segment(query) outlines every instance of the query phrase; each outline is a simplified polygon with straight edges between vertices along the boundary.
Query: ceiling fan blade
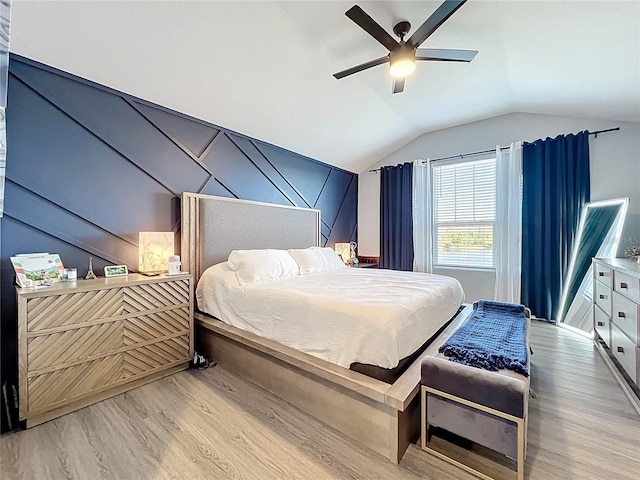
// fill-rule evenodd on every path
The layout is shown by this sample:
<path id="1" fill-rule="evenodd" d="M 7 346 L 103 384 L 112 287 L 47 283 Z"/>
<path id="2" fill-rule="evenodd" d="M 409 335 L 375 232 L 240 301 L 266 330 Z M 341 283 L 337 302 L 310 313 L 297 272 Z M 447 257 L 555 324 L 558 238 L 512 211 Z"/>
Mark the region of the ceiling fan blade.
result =
<path id="1" fill-rule="evenodd" d="M 344 14 L 357 24 L 390 51 L 398 46 L 398 42 L 387 32 L 371 17 L 358 6 L 355 5 Z"/>
<path id="2" fill-rule="evenodd" d="M 424 48 L 422 49 L 417 49 L 415 55 L 416 60 L 444 61 L 463 62 L 471 62 L 479 51 L 473 50 L 443 49 L 438 49 Z"/>
<path id="3" fill-rule="evenodd" d="M 389 62 L 389 57 L 387 54 L 386 56 L 358 65 L 334 74 L 333 76 L 337 79 L 340 79 L 353 74 L 381 64 Z"/>
<path id="4" fill-rule="evenodd" d="M 465 0 L 446 0 L 412 35 L 407 42 L 414 47 L 418 47 L 420 45 L 441 25 L 467 1 Z"/>
<path id="5" fill-rule="evenodd" d="M 394 78 L 393 89 L 393 94 L 398 93 L 404 92 L 405 78 L 401 78 L 397 77 L 399 78 Z"/>

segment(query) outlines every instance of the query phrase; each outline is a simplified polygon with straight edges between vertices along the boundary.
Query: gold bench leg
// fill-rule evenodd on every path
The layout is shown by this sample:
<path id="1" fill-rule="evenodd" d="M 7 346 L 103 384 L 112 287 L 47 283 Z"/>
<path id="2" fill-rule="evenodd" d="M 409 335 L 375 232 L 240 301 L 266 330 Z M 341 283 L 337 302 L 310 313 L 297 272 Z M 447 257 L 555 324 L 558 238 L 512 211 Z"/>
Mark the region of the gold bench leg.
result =
<path id="1" fill-rule="evenodd" d="M 426 451 L 456 466 L 485 480 L 495 480 L 495 477 L 491 476 L 449 456 L 442 452 L 431 447 L 428 441 L 429 429 L 429 425 L 427 421 L 427 397 L 430 394 L 456 402 L 507 420 L 515 423 L 517 428 L 517 469 L 515 473 L 516 480 L 524 480 L 526 445 L 526 427 L 527 423 L 526 418 L 519 418 L 456 396 L 422 385 L 421 388 L 421 448 Z"/>
<path id="2" fill-rule="evenodd" d="M 526 423 L 524 419 L 518 419 L 517 424 L 518 435 L 517 466 L 517 480 L 524 480 L 525 458 L 525 452 L 526 444 L 525 440 L 526 434 Z"/>

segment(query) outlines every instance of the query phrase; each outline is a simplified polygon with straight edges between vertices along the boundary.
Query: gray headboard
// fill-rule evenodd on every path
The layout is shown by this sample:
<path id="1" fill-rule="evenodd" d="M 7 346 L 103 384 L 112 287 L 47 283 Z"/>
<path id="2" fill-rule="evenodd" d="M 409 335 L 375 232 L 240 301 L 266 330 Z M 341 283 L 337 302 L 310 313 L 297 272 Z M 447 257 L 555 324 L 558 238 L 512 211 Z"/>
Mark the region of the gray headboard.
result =
<path id="1" fill-rule="evenodd" d="M 183 268 L 193 274 L 196 283 L 205 269 L 210 266 L 227 260 L 229 253 L 235 249 L 253 249 L 274 248 L 278 249 L 301 248 L 320 245 L 320 210 L 270 204 L 266 203 L 190 193 L 182 193 L 181 250 Z"/>

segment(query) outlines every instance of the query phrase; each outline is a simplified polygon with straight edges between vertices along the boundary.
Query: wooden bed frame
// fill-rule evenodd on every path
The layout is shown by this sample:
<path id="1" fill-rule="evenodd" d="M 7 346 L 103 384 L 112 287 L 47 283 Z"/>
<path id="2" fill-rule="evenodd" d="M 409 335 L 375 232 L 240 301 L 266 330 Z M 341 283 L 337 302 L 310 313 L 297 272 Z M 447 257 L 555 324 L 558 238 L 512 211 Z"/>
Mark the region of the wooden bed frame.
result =
<path id="1" fill-rule="evenodd" d="M 361 444 L 377 452 L 397 464 L 410 444 L 416 442 L 420 434 L 420 368 L 422 357 L 432 353 L 430 348 L 410 365 L 403 375 L 391 385 L 239 329 L 197 312 L 195 316 L 195 334 L 196 350 L 231 371 L 274 394 Z M 226 259 L 232 249 L 262 248 L 303 248 L 320 244 L 320 216 L 317 210 L 289 207 L 189 193 L 182 193 L 182 261 L 193 275 L 196 284 L 205 268 Z M 452 330 L 472 312 L 469 306 L 446 329 Z M 248 227 L 252 231 L 239 233 L 238 229 Z"/>

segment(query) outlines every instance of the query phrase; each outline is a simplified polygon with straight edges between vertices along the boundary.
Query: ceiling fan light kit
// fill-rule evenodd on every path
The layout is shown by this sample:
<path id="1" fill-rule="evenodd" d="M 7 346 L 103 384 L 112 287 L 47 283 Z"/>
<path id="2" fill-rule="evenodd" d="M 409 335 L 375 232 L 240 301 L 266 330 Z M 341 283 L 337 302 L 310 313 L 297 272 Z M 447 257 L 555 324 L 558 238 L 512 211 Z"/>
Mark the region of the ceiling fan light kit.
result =
<path id="1" fill-rule="evenodd" d="M 356 4 L 344 14 L 390 51 L 388 55 L 350 68 L 334 74 L 335 79 L 340 79 L 358 72 L 386 63 L 390 64 L 390 72 L 394 79 L 392 93 L 399 93 L 404 91 L 405 77 L 411 74 L 416 68 L 415 61 L 422 61 L 471 62 L 478 52 L 474 50 L 432 49 L 417 49 L 421 44 L 429 38 L 433 33 L 438 28 L 466 2 L 466 0 L 446 0 L 413 34 L 405 43 L 404 37 L 410 32 L 411 24 L 406 21 L 398 22 L 393 28 L 394 34 L 400 38 L 399 43 L 371 17 Z"/>
<path id="2" fill-rule="evenodd" d="M 410 59 L 402 59 L 395 62 L 392 62 L 390 66 L 390 72 L 393 77 L 399 78 L 403 78 L 411 74 L 415 69 L 415 62 Z"/>
<path id="3" fill-rule="evenodd" d="M 399 78 L 403 78 L 411 74 L 416 69 L 415 60 L 415 50 L 411 48 L 403 48 L 407 46 L 403 44 L 402 48 L 396 50 L 390 53 L 390 72 L 393 77 Z"/>

